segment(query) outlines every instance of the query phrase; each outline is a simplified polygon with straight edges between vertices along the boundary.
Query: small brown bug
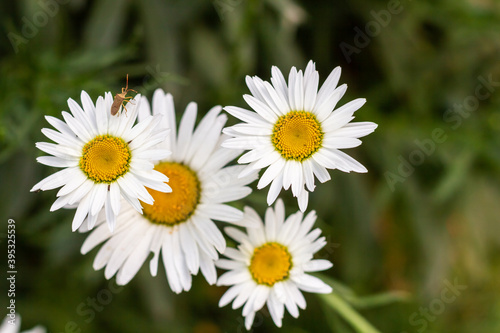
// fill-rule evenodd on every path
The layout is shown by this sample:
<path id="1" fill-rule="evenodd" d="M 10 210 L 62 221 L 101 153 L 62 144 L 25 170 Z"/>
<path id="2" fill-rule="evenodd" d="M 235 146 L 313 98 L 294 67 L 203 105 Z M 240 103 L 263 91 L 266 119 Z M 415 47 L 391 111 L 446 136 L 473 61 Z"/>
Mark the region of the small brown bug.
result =
<path id="1" fill-rule="evenodd" d="M 127 73 L 126 86 L 127 87 L 123 88 L 121 93 L 114 96 L 114 100 L 111 109 L 111 115 L 114 116 L 118 112 L 121 105 L 123 105 L 124 110 L 127 111 L 125 104 L 123 104 L 124 101 L 128 102 L 133 97 L 126 97 L 127 93 L 130 91 L 136 92 L 137 93 L 138 92 L 132 89 L 128 89 L 128 75 Z"/>

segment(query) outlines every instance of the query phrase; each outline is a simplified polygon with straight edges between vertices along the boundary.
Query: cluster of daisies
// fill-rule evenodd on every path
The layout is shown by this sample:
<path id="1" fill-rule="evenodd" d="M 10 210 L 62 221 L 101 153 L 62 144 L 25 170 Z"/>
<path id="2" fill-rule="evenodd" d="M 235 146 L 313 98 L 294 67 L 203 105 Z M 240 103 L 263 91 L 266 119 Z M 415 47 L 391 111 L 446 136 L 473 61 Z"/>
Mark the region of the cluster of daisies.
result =
<path id="1" fill-rule="evenodd" d="M 159 89 L 154 93 L 151 104 L 144 96 L 136 95 L 126 108 L 111 116 L 113 97 L 110 92 L 93 102 L 84 90 L 81 95 L 81 103 L 68 99 L 69 112 L 62 112 L 63 120 L 47 116 L 47 120 L 55 129 L 41 129 L 53 143 L 40 142 L 35 145 L 49 155 L 38 157 L 39 163 L 62 169 L 34 185 L 32 191 L 59 189 L 51 211 L 63 208 L 76 208 L 71 229 L 89 233 L 80 251 L 84 254 L 100 246 L 93 264 L 95 270 L 103 269 L 106 279 L 116 276 L 118 285 L 125 285 L 134 277 L 148 258 L 151 275 L 156 276 L 161 257 L 170 288 L 176 293 L 190 290 L 193 276 L 201 272 L 208 283 L 229 287 L 218 303 L 221 307 L 231 303 L 234 309 L 241 307 L 247 329 L 251 328 L 256 312 L 266 305 L 275 324 L 281 326 L 285 308 L 295 318 L 307 306 L 301 291 L 316 293 L 331 293 L 331 287 L 309 273 L 326 270 L 332 266 L 331 261 L 312 258 L 326 243 L 320 229 L 313 229 L 316 212 L 303 213 L 307 209 L 309 192 L 314 191 L 316 178 L 322 183 L 330 179 L 327 169 L 338 169 L 345 172 L 367 172 L 361 164 L 340 150 L 361 145 L 360 138 L 374 131 L 377 125 L 370 122 L 350 123 L 354 113 L 365 103 L 365 99 L 357 99 L 336 109 L 336 105 L 346 91 L 346 84 L 337 87 L 340 76 L 340 67 L 334 69 L 318 91 L 319 75 L 312 60 L 303 72 L 292 67 L 287 82 L 277 66 L 272 68 L 271 83 L 256 77 L 247 77 L 246 82 L 251 94 L 242 96 L 253 110 L 228 105 L 224 110 L 243 122 L 224 129 L 227 119 L 220 106 L 210 109 L 195 127 L 198 112 L 196 103 L 189 103 L 177 124 L 173 96 Z M 267 197 L 268 208 L 263 221 L 256 211 L 247 206 L 242 211 L 228 204 L 246 197 L 253 191 L 249 185 L 258 178 L 257 190 L 270 185 Z M 291 191 L 298 201 L 299 211 L 286 217 L 284 203 L 278 197 L 282 188 Z M 224 233 L 240 244 L 235 248 L 227 248 Z M 218 277 L 216 267 L 227 271 Z M 222 231 L 220 222 L 229 224 Z M 238 165 L 229 165 L 237 158 Z M 259 170 L 266 169 L 259 177 Z"/>

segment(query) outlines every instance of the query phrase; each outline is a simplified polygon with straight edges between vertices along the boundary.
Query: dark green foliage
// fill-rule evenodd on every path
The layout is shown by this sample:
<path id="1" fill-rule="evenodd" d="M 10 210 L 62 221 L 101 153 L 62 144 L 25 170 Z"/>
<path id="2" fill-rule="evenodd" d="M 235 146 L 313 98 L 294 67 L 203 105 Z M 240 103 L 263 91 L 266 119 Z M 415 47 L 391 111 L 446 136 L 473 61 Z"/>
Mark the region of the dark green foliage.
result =
<path id="1" fill-rule="evenodd" d="M 69 97 L 79 101 L 80 92 L 85 89 L 94 100 L 106 91 L 120 92 L 129 73 L 130 87 L 149 97 L 158 86 L 174 94 L 177 110 L 181 110 L 192 100 L 198 102 L 201 114 L 216 104 L 246 107 L 242 95 L 247 92 L 244 75 L 257 75 L 268 81 L 272 64 L 287 74 L 292 65 L 303 69 L 310 58 L 316 62 L 321 84 L 335 66 L 342 66 L 341 82 L 350 86 L 340 104 L 358 97 L 367 97 L 367 104 L 356 113 L 356 121 L 374 121 L 380 126 L 360 147 L 346 151 L 367 167 L 369 174 L 347 174 L 332 170 L 330 183 L 320 184 L 310 198 L 309 209 L 318 211 L 318 223 L 329 243 L 318 255 L 333 261 L 335 267 L 324 273 L 338 294 L 381 332 L 500 332 L 500 288 L 498 283 L 500 239 L 500 61 L 500 4 L 494 0 L 401 1 L 396 10 L 393 1 L 319 1 L 263 0 L 169 1 L 165 0 L 37 1 L 4 1 L 0 6 L 2 37 L 0 41 L 0 194 L 2 269 L 5 273 L 7 218 L 16 219 L 17 310 L 23 317 L 24 330 L 40 323 L 53 332 L 130 332 L 244 332 L 241 311 L 216 305 L 225 289 L 207 285 L 202 276 L 195 277 L 191 291 L 177 296 L 170 291 L 162 268 L 156 278 L 151 277 L 146 264 L 130 284 L 116 292 L 114 280 L 106 281 L 102 271 L 93 272 L 92 263 L 96 250 L 83 257 L 79 250 L 85 236 L 71 232 L 72 210 L 48 212 L 57 191 L 29 193 L 31 186 L 56 170 L 36 163 L 35 158 L 44 154 L 35 148 L 35 142 L 47 140 L 39 130 L 49 126 L 42 116 L 51 115 L 60 118 Z M 306 294 L 308 305 L 297 320 L 285 314 L 283 332 L 355 332 L 326 299 Z M 31 31 L 25 25 L 44 13 L 41 4 L 60 3 L 44 24 Z M 265 310 L 256 320 L 255 332 L 278 332 Z M 453 281 L 468 286 L 452 302 L 443 302 L 442 296 Z M 265 213 L 265 188 L 242 201 Z M 93 311 L 85 302 L 105 293 L 113 296 L 110 303 Z M 297 202 L 286 193 L 287 214 L 297 211 Z M 431 306 L 429 320 L 418 311 Z M 1 278 L 0 294 L 7 293 L 5 278 Z M 378 28 L 367 35 L 359 38 L 359 31 Z"/>

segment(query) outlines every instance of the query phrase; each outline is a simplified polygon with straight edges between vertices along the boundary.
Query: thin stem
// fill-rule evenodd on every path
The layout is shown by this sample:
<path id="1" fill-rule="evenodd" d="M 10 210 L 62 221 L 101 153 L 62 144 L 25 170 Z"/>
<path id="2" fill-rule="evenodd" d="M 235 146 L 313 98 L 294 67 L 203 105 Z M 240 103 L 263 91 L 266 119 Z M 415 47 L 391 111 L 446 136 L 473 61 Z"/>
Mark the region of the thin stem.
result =
<path id="1" fill-rule="evenodd" d="M 369 323 L 344 300 L 340 296 L 334 292 L 328 294 L 322 294 L 318 296 L 323 299 L 329 306 L 335 310 L 360 333 L 381 333 Z"/>

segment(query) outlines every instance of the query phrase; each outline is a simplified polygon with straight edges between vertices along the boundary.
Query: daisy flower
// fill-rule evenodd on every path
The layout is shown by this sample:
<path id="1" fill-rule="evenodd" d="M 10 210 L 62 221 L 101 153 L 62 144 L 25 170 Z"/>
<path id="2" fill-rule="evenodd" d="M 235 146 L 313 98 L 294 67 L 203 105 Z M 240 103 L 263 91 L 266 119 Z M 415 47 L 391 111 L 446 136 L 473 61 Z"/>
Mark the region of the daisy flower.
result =
<path id="1" fill-rule="evenodd" d="M 237 161 L 242 164 L 249 163 L 243 174 L 268 167 L 259 180 L 257 187 L 262 189 L 271 183 L 267 198 L 268 206 L 275 201 L 282 188 L 292 190 L 293 196 L 297 197 L 300 210 L 304 212 L 308 204 L 308 196 L 315 188 L 315 176 L 322 183 L 330 179 L 327 169 L 338 169 L 345 172 L 367 172 L 365 167 L 348 155 L 339 150 L 358 146 L 362 143 L 358 138 L 365 136 L 374 131 L 377 125 L 371 122 L 348 123 L 354 118 L 352 114 L 367 101 L 362 98 L 355 99 L 339 108 L 335 109 L 337 103 L 345 93 L 347 85 L 336 87 L 341 73 L 340 67 L 335 68 L 318 91 L 319 74 L 315 69 L 315 65 L 311 60 L 303 73 L 292 66 L 287 83 L 278 67 L 272 67 L 271 83 L 264 81 L 257 77 L 246 77 L 246 82 L 252 95 L 243 95 L 244 99 L 255 112 L 233 106 L 224 107 L 227 112 L 245 122 L 225 129 L 223 132 L 233 137 L 221 144 L 228 148 L 250 150 Z"/>
<path id="2" fill-rule="evenodd" d="M 223 254 L 230 259 L 221 259 L 216 262 L 217 267 L 230 270 L 219 277 L 217 285 L 231 286 L 221 298 L 219 304 L 220 308 L 233 301 L 232 308 L 236 309 L 244 305 L 242 314 L 245 318 L 245 326 L 249 330 L 252 325 L 256 312 L 266 304 L 276 326 L 281 327 L 285 307 L 293 317 L 297 318 L 299 314 L 298 308 L 305 309 L 306 303 L 301 291 L 316 293 L 329 293 L 333 290 L 321 280 L 306 273 L 329 269 L 333 264 L 327 260 L 319 259 L 312 259 L 314 254 L 326 244 L 325 237 L 320 237 L 321 229 L 315 229 L 310 231 L 316 219 L 316 215 L 313 210 L 303 220 L 303 212 L 298 212 L 291 215 L 285 220 L 284 202 L 280 199 L 276 203 L 274 211 L 270 206 L 265 213 L 265 225 L 253 209 L 245 207 L 244 222 L 255 227 L 247 227 L 247 234 L 235 228 L 228 227 L 224 230 L 230 237 L 239 242 L 238 249 L 228 248 Z"/>
<path id="3" fill-rule="evenodd" d="M 4 319 L 0 327 L 0 333 L 18 333 L 20 332 L 21 324 L 21 317 L 20 315 L 16 313 L 15 316 L 16 317 L 13 323 L 12 324 L 12 319 L 11 319 L 8 314 Z M 46 329 L 39 325 L 29 330 L 26 330 L 20 333 L 46 333 Z"/>
<path id="4" fill-rule="evenodd" d="M 159 89 L 153 95 L 153 114 L 163 114 L 162 126 L 172 128 L 168 139 L 159 146 L 171 151 L 173 155 L 156 163 L 154 168 L 170 178 L 171 193 L 161 193 L 153 190 L 149 191 L 155 200 L 154 204 L 142 203 L 143 215 L 139 214 L 131 207 L 125 207 L 118 217 L 116 229 L 113 234 L 102 225 L 96 227 L 83 244 L 81 252 L 85 254 L 101 243 L 105 242 L 96 255 L 93 266 L 97 270 L 105 267 L 104 275 L 108 279 L 116 274 L 116 280 L 119 285 L 127 284 L 135 275 L 146 260 L 150 252 L 154 254 L 150 264 L 150 271 L 153 276 L 157 274 L 160 251 L 170 287 L 176 293 L 190 290 L 193 276 L 200 270 L 210 284 L 214 284 L 216 280 L 216 273 L 214 261 L 218 259 L 218 252 L 224 252 L 226 244 L 225 239 L 213 220 L 217 220 L 242 225 L 243 212 L 224 203 L 245 198 L 252 190 L 246 185 L 256 179 L 256 173 L 238 179 L 243 166 L 224 166 L 236 158 L 242 152 L 219 147 L 224 138 L 221 131 L 227 119 L 226 115 L 220 115 L 222 108 L 218 106 L 211 109 L 203 118 L 194 131 L 194 126 L 197 116 L 197 105 L 193 102 L 188 105 L 182 117 L 177 134 L 173 98 Z M 148 102 L 143 98 L 139 112 L 139 124 L 151 114 Z M 98 220 L 98 224 L 104 223 L 103 218 Z"/>
<path id="5" fill-rule="evenodd" d="M 159 149 L 155 146 L 166 139 L 169 130 L 158 126 L 161 116 L 149 117 L 140 123 L 134 126 L 138 111 L 137 103 L 128 103 L 128 112 L 112 117 L 110 112 L 113 99 L 111 93 L 106 93 L 104 98 L 99 96 L 95 106 L 86 91 L 82 91 L 81 96 L 82 107 L 72 99 L 67 100 L 71 114 L 65 111 L 61 112 L 65 122 L 50 116 L 44 117 L 56 130 L 43 128 L 42 133 L 55 143 L 40 142 L 36 143 L 37 148 L 51 155 L 38 157 L 36 161 L 46 165 L 63 169 L 42 180 L 33 187 L 30 191 L 49 190 L 62 187 L 57 194 L 57 198 L 52 206 L 51 211 L 67 206 L 78 205 L 72 224 L 73 231 L 79 228 L 87 216 L 88 228 L 92 229 L 103 206 L 110 230 L 113 230 L 116 218 L 120 211 L 122 197 L 138 211 L 142 211 L 139 200 L 152 204 L 153 199 L 144 186 L 163 192 L 172 191 L 165 182 L 169 180 L 165 175 L 153 169 L 152 158 L 163 158 L 171 153 L 165 149 Z"/>

